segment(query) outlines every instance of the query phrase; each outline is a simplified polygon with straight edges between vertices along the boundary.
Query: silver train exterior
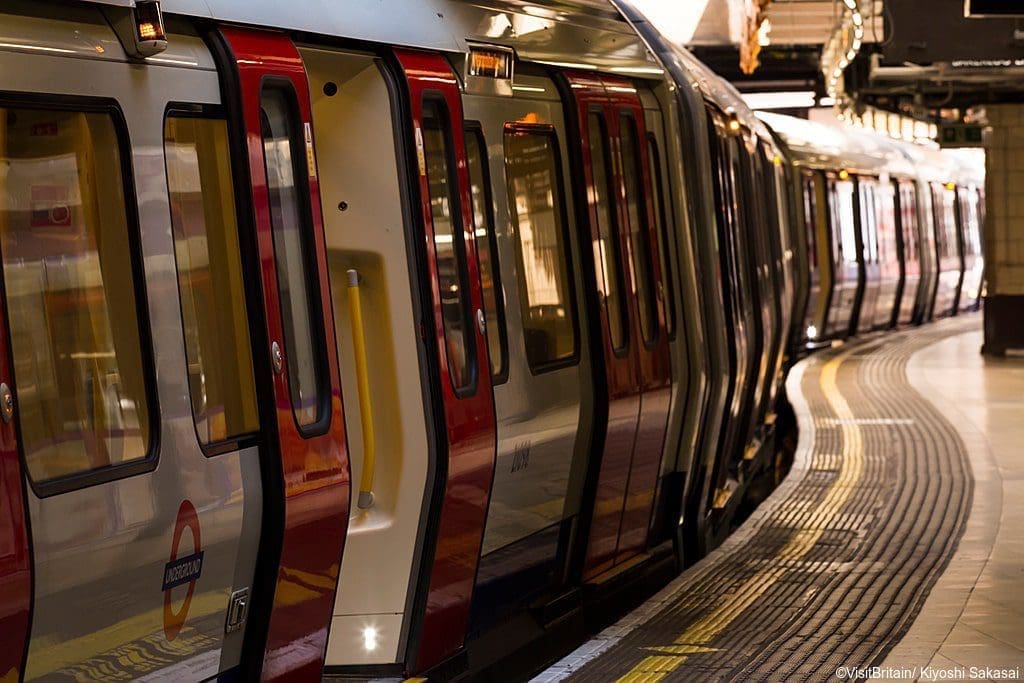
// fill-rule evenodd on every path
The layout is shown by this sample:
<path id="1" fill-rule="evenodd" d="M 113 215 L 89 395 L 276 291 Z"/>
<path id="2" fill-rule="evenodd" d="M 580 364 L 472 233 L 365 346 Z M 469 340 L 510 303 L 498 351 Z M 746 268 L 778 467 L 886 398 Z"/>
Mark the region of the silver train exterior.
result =
<path id="1" fill-rule="evenodd" d="M 808 272 L 799 151 L 778 140 L 732 88 L 630 10 L 597 2 L 547 3 L 368 0 L 340 3 L 165 1 L 166 49 L 144 58 L 135 43 L 161 36 L 133 0 L 46 3 L 12 0 L 0 12 L 0 255 L 4 261 L 0 388 L 12 406 L 0 428 L 0 583 L 0 677 L 19 679 L 314 679 L 322 672 L 451 676 L 544 640 L 631 586 L 665 579 L 721 542 L 749 486 L 777 463 L 785 371 L 805 345 L 806 328 L 852 332 L 858 313 L 820 307 Z M 920 292 L 907 319 L 927 320 L 942 283 L 931 228 L 923 230 Z M 980 178 L 965 171 L 955 181 L 956 225 L 978 227 Z M 979 250 L 960 246 L 959 302 L 978 301 Z M 924 206 L 953 178 L 911 174 Z M 855 301 L 863 301 L 869 276 L 859 273 Z M 885 326 L 878 303 L 866 328 Z M 912 285 L 900 270 L 902 301 Z"/>

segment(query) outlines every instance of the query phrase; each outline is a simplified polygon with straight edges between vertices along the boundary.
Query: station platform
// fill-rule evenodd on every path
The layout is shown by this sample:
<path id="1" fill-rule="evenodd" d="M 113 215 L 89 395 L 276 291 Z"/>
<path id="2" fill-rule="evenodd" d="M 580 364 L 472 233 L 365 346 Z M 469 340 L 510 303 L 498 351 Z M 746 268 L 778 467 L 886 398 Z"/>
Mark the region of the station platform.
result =
<path id="1" fill-rule="evenodd" d="M 796 366 L 787 386 L 801 433 L 793 469 L 782 484 L 727 541 L 640 607 L 532 679 L 537 683 L 560 681 L 773 680 L 876 679 L 880 680 L 1019 679 L 1024 669 L 1024 526 L 1024 359 L 989 360 L 980 355 L 982 315 L 973 314 L 910 330 L 866 339 L 815 354 Z"/>

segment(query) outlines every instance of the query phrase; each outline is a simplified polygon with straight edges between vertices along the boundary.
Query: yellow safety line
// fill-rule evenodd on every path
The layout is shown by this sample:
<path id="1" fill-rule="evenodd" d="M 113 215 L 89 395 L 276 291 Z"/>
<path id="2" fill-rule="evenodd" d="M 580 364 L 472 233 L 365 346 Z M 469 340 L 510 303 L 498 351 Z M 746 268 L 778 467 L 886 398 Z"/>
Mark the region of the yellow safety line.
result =
<path id="1" fill-rule="evenodd" d="M 739 587 L 714 609 L 680 634 L 671 645 L 649 647 L 644 649 L 662 654 L 645 658 L 626 674 L 617 680 L 621 683 L 653 683 L 661 680 L 680 667 L 691 655 L 715 650 L 705 646 L 724 630 L 787 572 L 790 566 L 805 556 L 811 549 L 851 497 L 862 475 L 864 464 L 863 442 L 861 431 L 848 404 L 839 391 L 836 379 L 839 367 L 851 353 L 852 349 L 840 354 L 826 363 L 822 369 L 819 382 L 825 396 L 840 423 L 843 439 L 841 469 L 809 520 L 778 552 L 773 562 L 765 563 L 765 567 Z"/>

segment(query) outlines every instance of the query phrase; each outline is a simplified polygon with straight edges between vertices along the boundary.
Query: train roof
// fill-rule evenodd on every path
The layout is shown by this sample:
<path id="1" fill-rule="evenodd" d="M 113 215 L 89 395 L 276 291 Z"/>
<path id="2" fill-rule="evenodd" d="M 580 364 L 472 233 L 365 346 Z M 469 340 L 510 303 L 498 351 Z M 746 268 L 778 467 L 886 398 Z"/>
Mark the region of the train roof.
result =
<path id="1" fill-rule="evenodd" d="M 714 72 L 682 45 L 673 41 L 666 36 L 627 0 L 612 0 L 623 15 L 649 44 L 650 49 L 668 66 L 679 87 L 689 87 L 699 93 L 702 98 L 737 118 L 741 123 L 774 147 L 775 141 L 768 128 L 757 117 L 731 83 Z"/>
<path id="2" fill-rule="evenodd" d="M 759 111 L 758 116 L 778 135 L 795 165 L 825 170 L 843 169 L 854 172 L 878 174 L 885 173 L 914 175 L 914 168 L 907 148 L 917 146 L 898 142 L 884 136 L 861 130 L 850 129 L 829 125 L 789 116 Z"/>
<path id="3" fill-rule="evenodd" d="M 605 0 L 439 0 L 303 0 L 300 12 L 294 3 L 277 0 L 161 0 L 165 14 L 254 26 L 278 28 L 314 36 L 348 39 L 465 54 L 471 41 L 514 47 L 520 59 L 590 70 L 602 70 L 634 76 L 660 77 L 663 72 L 634 31 L 613 6 Z M 124 7 L 134 6 L 134 0 L 80 0 L 93 4 Z"/>

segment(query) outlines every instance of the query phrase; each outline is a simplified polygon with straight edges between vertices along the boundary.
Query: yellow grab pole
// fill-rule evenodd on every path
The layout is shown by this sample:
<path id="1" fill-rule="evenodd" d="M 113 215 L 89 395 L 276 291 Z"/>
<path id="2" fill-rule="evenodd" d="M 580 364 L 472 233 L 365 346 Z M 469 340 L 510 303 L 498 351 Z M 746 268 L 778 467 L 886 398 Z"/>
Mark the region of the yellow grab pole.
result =
<path id="1" fill-rule="evenodd" d="M 373 485 L 375 474 L 375 441 L 372 406 L 369 383 L 363 320 L 361 309 L 359 275 L 356 269 L 347 270 L 348 298 L 351 318 L 354 356 L 357 381 L 363 439 L 363 464 L 357 506 L 361 509 L 368 509 L 374 505 Z"/>

